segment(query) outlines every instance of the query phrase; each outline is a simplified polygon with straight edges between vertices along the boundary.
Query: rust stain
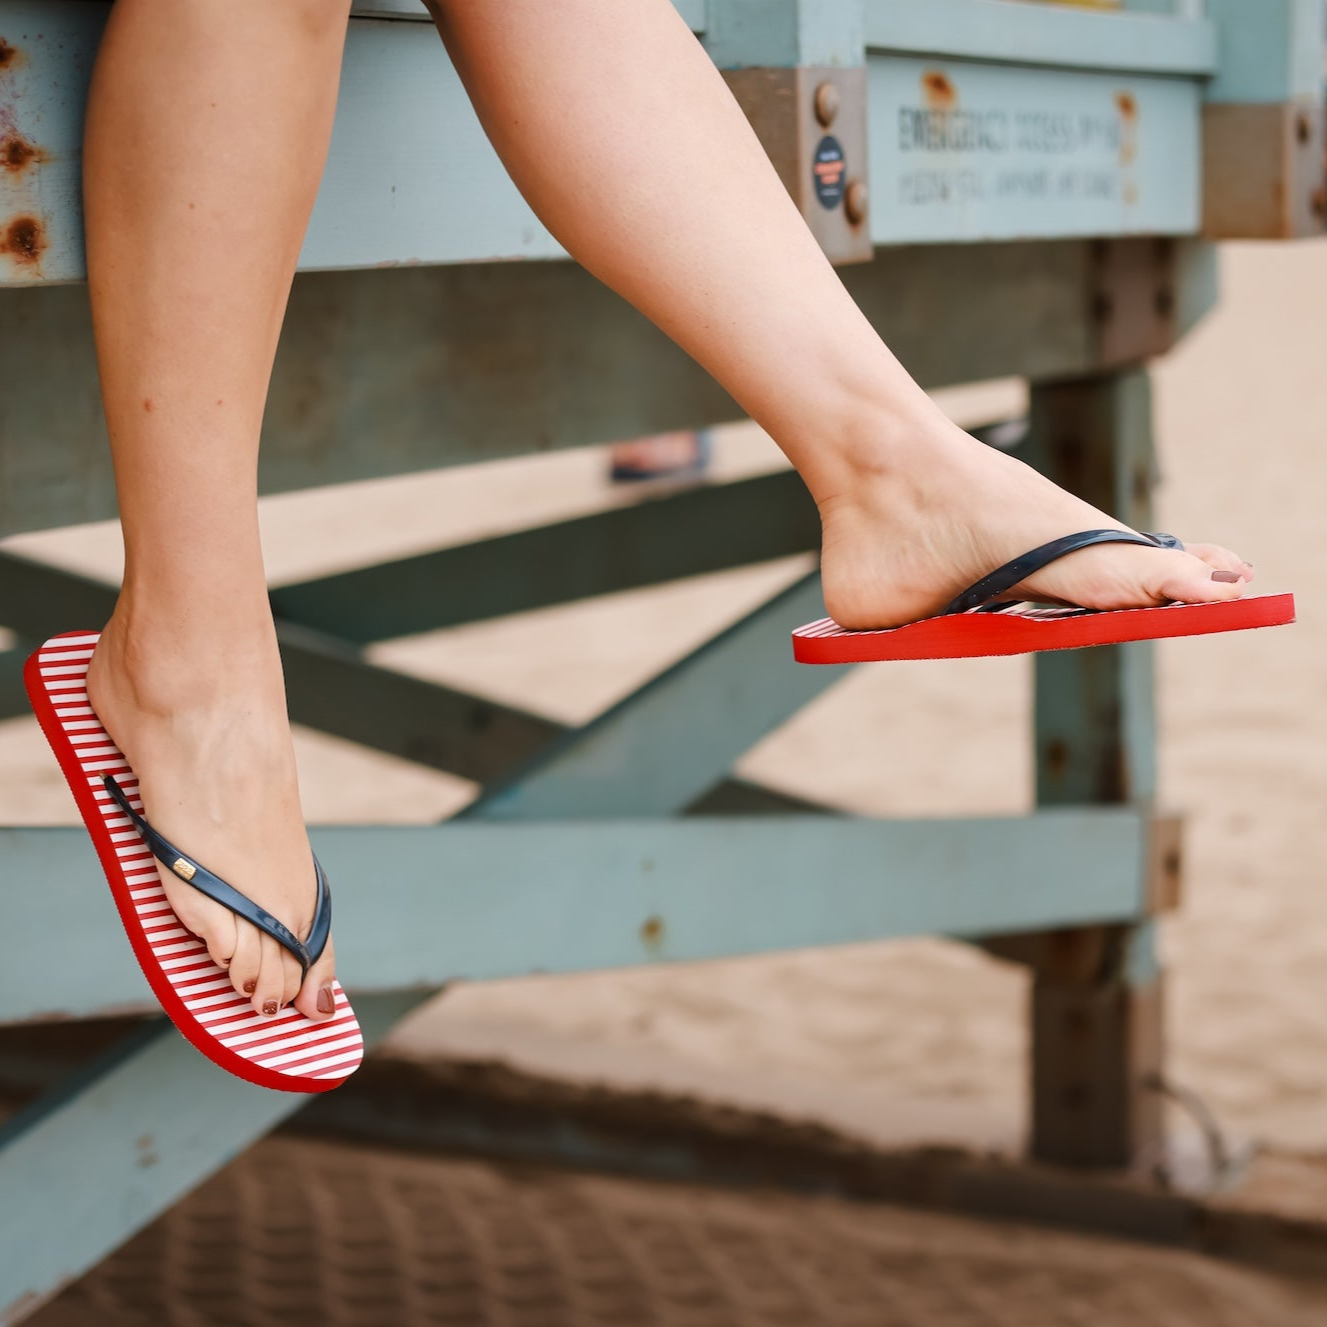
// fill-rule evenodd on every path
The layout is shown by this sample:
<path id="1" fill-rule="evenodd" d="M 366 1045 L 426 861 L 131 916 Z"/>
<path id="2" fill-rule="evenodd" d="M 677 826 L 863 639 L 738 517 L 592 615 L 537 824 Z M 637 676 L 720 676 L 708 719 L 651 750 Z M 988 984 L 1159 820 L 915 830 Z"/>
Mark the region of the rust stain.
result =
<path id="1" fill-rule="evenodd" d="M 1137 204 L 1139 200 L 1139 192 L 1136 184 L 1132 181 L 1126 181 L 1123 187 L 1123 200 L 1126 205 L 1132 206 Z"/>
<path id="2" fill-rule="evenodd" d="M 45 151 L 17 133 L 11 133 L 0 139 L 0 168 L 13 173 L 19 173 L 34 163 L 41 164 L 49 159 Z"/>
<path id="3" fill-rule="evenodd" d="M 7 255 L 22 265 L 33 266 L 39 262 L 49 244 L 45 229 L 39 218 L 29 215 L 22 215 L 10 221 L 0 239 L 0 254 Z"/>
<path id="4" fill-rule="evenodd" d="M 923 95 L 927 108 L 935 110 L 946 110 L 954 108 L 958 103 L 957 91 L 948 76 L 939 71 L 927 71 L 921 78 Z"/>
<path id="5" fill-rule="evenodd" d="M 17 64 L 20 58 L 20 52 L 4 39 L 0 37 L 0 73 Z"/>
<path id="6" fill-rule="evenodd" d="M 1132 93 L 1125 91 L 1118 91 L 1113 98 L 1121 119 L 1120 160 L 1121 165 L 1127 165 L 1133 162 L 1137 155 L 1137 127 L 1139 116 L 1137 101 Z M 1125 199 L 1130 202 L 1136 201 L 1136 193 L 1133 199 Z"/>
<path id="7" fill-rule="evenodd" d="M 657 949 L 662 943 L 665 928 L 662 918 L 655 916 L 650 916 L 642 925 L 640 929 L 641 939 L 648 948 Z"/>

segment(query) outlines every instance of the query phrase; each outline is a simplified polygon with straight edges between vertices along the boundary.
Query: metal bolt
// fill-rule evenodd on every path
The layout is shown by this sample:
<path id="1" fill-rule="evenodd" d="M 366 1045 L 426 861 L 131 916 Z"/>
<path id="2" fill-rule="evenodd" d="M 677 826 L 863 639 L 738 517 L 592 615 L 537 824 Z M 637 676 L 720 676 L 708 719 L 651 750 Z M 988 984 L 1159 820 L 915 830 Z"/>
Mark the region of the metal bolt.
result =
<path id="1" fill-rule="evenodd" d="M 866 217 L 869 198 L 868 190 L 864 181 L 858 180 L 849 181 L 845 195 L 844 204 L 846 216 L 850 224 L 855 226 L 861 224 Z"/>
<path id="2" fill-rule="evenodd" d="M 814 109 L 817 120 L 823 127 L 829 127 L 836 117 L 841 105 L 841 95 L 837 86 L 829 82 L 822 82 L 817 86 L 814 96 Z"/>

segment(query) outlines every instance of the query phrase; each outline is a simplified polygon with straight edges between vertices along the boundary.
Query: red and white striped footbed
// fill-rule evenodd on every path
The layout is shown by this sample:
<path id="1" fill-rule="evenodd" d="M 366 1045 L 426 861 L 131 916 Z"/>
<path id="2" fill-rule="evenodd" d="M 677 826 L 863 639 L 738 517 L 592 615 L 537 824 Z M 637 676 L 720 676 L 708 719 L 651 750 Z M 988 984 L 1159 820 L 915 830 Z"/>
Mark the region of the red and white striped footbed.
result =
<path id="1" fill-rule="evenodd" d="M 897 628 L 855 631 L 842 628 L 828 617 L 795 629 L 792 634 L 795 660 L 809 665 L 1010 655 L 1216 633 L 1290 624 L 1295 620 L 1294 596 L 1285 593 L 1247 596 L 1232 601 L 1095 612 L 1062 608 L 1031 608 L 1020 603 L 1002 611 L 958 613 L 926 619 Z"/>
<path id="2" fill-rule="evenodd" d="M 291 1006 L 270 1018 L 255 1012 L 249 999 L 234 990 L 228 974 L 211 959 L 203 943 L 180 923 L 165 896 L 153 856 L 139 833 L 103 787 L 103 775 L 112 774 L 139 812 L 138 779 L 89 706 L 85 675 L 98 633 L 75 633 L 53 637 L 29 658 L 24 675 L 32 707 L 66 777 L 104 869 L 122 921 L 143 972 L 167 1015 L 194 1046 L 229 1072 L 261 1086 L 294 1092 L 319 1093 L 338 1086 L 361 1064 L 364 1048 L 360 1027 L 342 987 L 335 983 L 336 1014 L 326 1022 L 313 1022 Z"/>

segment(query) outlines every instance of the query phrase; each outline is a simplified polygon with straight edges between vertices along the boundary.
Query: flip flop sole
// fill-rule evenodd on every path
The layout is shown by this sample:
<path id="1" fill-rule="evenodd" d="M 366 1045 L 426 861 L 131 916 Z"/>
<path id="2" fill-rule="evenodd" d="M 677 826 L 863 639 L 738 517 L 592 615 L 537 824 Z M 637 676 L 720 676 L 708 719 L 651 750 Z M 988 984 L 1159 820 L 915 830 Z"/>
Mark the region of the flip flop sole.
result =
<path id="1" fill-rule="evenodd" d="M 795 660 L 810 664 L 838 664 L 881 661 L 1001 656 L 1225 632 L 1290 624 L 1296 619 L 1293 594 L 1256 595 L 1220 603 L 1176 604 L 1147 608 L 1096 612 L 1079 609 L 1048 608 L 963 613 L 926 619 L 897 628 L 868 631 L 848 631 L 827 618 L 800 627 L 792 633 Z"/>
<path id="2" fill-rule="evenodd" d="M 184 927 L 168 903 L 153 856 L 137 830 L 103 788 L 103 775 L 112 774 L 138 811 L 138 779 L 90 707 L 85 675 L 98 633 L 70 633 L 51 638 L 26 662 L 25 681 L 32 707 L 65 776 L 105 872 L 117 910 L 141 969 L 167 1016 L 196 1048 L 225 1070 L 259 1086 L 300 1093 L 320 1093 L 338 1086 L 357 1068 L 363 1056 L 363 1038 L 356 1017 L 339 983 L 333 984 L 337 1011 L 330 1021 L 314 1022 L 290 1006 L 272 1019 L 256 1013 L 248 999 L 234 990 L 227 972 L 212 961 L 203 942 Z"/>

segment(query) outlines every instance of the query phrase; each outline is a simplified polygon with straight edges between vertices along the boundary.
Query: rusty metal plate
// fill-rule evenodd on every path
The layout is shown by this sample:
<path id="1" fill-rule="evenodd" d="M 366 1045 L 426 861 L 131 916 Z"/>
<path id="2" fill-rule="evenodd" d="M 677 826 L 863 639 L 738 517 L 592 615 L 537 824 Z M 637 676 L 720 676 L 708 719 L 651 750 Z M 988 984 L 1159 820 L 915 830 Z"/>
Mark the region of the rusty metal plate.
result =
<path id="1" fill-rule="evenodd" d="M 879 55 L 868 60 L 871 130 L 872 234 L 875 244 L 1134 234 L 1188 234 L 1197 230 L 1200 212 L 1200 94 L 1198 81 Z"/>

